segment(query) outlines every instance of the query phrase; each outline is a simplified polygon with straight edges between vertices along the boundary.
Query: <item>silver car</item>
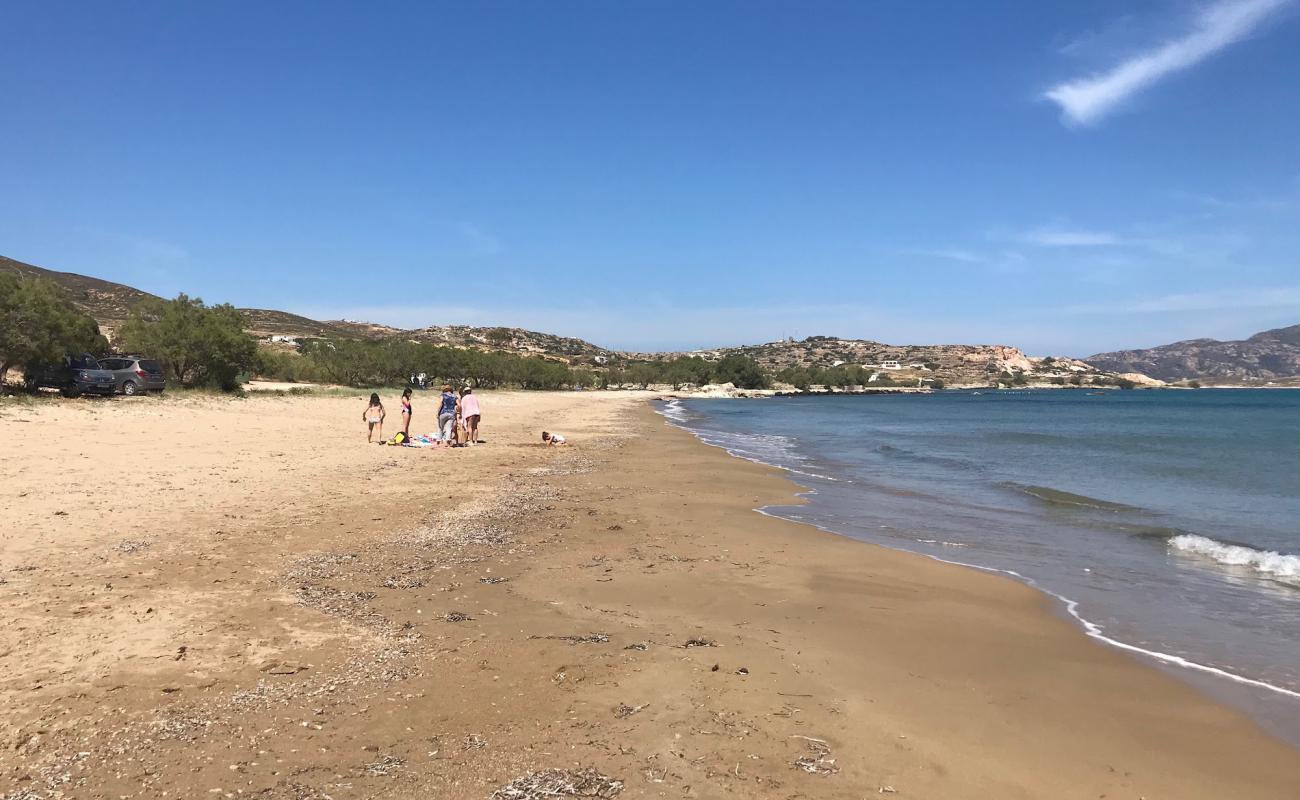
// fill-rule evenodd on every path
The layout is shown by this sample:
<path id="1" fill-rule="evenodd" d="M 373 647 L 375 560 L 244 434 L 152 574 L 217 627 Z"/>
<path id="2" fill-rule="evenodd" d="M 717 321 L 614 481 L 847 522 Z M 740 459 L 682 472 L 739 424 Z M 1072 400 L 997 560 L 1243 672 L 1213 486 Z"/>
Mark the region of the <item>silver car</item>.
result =
<path id="1" fill-rule="evenodd" d="M 166 387 L 166 380 L 161 364 L 157 361 L 136 356 L 118 356 L 99 359 L 100 368 L 113 374 L 116 393 L 131 396 L 147 392 L 162 392 Z"/>

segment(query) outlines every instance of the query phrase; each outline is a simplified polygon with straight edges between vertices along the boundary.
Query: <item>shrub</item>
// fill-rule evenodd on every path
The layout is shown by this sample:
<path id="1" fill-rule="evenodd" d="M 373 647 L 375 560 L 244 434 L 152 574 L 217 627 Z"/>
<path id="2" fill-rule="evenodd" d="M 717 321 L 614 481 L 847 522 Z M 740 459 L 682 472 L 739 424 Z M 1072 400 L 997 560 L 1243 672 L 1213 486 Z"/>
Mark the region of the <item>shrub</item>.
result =
<path id="1" fill-rule="evenodd" d="M 115 338 L 123 349 L 151 357 L 161 362 L 174 380 L 184 386 L 217 388 L 223 391 L 237 391 L 240 375 L 253 369 L 258 364 L 257 343 L 245 332 L 243 315 L 230 305 L 205 306 L 201 299 L 179 294 L 175 300 L 147 299 L 137 304 Z"/>
<path id="2" fill-rule="evenodd" d="M 40 364 L 54 361 L 66 354 L 87 352 L 97 355 L 107 352 L 108 344 L 92 318 L 74 309 L 58 287 L 47 280 L 3 273 L 0 277 L 0 383 L 9 368 L 18 367 L 27 370 Z"/>

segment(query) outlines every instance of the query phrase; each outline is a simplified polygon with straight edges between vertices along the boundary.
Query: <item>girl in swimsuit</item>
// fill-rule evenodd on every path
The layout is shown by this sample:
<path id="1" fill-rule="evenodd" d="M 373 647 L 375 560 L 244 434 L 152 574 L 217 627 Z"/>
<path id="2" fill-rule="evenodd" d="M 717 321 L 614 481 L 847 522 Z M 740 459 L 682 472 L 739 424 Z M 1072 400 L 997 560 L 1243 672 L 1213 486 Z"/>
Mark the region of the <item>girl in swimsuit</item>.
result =
<path id="1" fill-rule="evenodd" d="M 377 393 L 372 393 L 369 404 L 362 416 L 363 420 L 368 424 L 368 443 L 373 441 L 373 437 L 377 431 L 381 444 L 383 441 L 382 426 L 386 413 Z"/>
<path id="2" fill-rule="evenodd" d="M 403 432 L 406 438 L 409 442 L 409 430 L 413 411 L 411 402 L 412 390 L 408 387 L 403 392 L 401 399 L 401 414 L 403 422 Z"/>

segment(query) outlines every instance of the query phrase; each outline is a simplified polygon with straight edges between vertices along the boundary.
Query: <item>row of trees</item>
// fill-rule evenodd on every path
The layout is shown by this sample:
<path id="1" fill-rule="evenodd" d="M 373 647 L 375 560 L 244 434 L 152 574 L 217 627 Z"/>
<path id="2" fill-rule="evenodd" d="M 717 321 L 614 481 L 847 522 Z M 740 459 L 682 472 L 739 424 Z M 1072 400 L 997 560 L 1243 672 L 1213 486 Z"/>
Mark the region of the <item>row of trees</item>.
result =
<path id="1" fill-rule="evenodd" d="M 274 379 L 320 381 L 355 386 L 399 385 L 422 373 L 429 382 L 489 388 L 516 386 L 526 389 L 553 389 L 573 387 L 606 388 L 628 386 L 670 385 L 675 389 L 687 384 L 730 383 L 746 388 L 761 388 L 768 385 L 768 377 L 752 359 L 732 355 L 713 363 L 697 357 L 684 357 L 666 361 L 618 364 L 602 370 L 571 367 L 562 362 L 548 358 L 464 349 L 393 339 L 374 341 L 335 339 L 320 339 L 304 342 L 297 352 L 273 351 L 264 353 L 258 373 Z"/>
<path id="2" fill-rule="evenodd" d="M 457 348 L 393 339 L 376 341 L 337 339 L 318 339 L 304 342 L 297 353 L 284 351 L 265 353 L 259 372 L 266 377 L 287 380 L 314 380 L 354 386 L 400 385 L 409 381 L 411 376 L 423 374 L 429 382 L 489 388 L 516 386 L 526 389 L 555 389 L 578 385 L 591 385 L 594 377 L 588 372 L 570 369 L 566 364 L 544 358 Z"/>
<path id="3" fill-rule="evenodd" d="M 643 388 L 650 385 L 670 385 L 674 390 L 686 385 L 724 384 L 730 383 L 740 388 L 752 389 L 767 388 L 770 384 L 770 377 L 753 359 L 739 355 L 730 355 L 714 362 L 695 356 L 684 356 L 669 360 L 637 362 L 614 365 L 598 376 L 600 386 L 614 386 L 631 385 Z"/>

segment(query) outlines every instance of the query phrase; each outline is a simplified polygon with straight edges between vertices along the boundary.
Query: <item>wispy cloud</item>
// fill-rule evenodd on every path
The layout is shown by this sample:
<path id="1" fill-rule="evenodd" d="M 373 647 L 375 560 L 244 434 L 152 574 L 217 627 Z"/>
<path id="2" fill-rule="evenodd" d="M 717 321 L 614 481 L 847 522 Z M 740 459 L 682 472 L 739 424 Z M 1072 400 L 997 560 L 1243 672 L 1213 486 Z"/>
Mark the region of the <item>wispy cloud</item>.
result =
<path id="1" fill-rule="evenodd" d="M 915 255 L 965 263 L 987 263 L 988 258 L 968 250 L 953 248 L 942 248 L 938 249 L 925 249 L 909 251 Z"/>
<path id="2" fill-rule="evenodd" d="M 1219 311 L 1235 309 L 1300 308 L 1300 286 L 1236 289 L 1174 294 L 1129 302 L 1077 305 L 1066 308 L 1067 313 L 1079 314 L 1140 313 L 1156 313 L 1206 311 Z"/>
<path id="3" fill-rule="evenodd" d="M 1044 97 L 1060 105 L 1066 122 L 1085 125 L 1097 122 L 1129 97 L 1174 73 L 1191 68 L 1216 53 L 1248 36 L 1291 0 L 1221 0 L 1198 14 L 1190 32 L 1131 58 L 1103 72 L 1060 84 L 1045 92 Z"/>
<path id="4" fill-rule="evenodd" d="M 1017 234 L 1014 238 L 1025 244 L 1041 247 L 1069 248 L 1086 247 L 1100 247 L 1121 245 L 1123 241 L 1120 237 L 1110 232 L 1081 229 L 1051 227 L 1034 229 Z"/>

